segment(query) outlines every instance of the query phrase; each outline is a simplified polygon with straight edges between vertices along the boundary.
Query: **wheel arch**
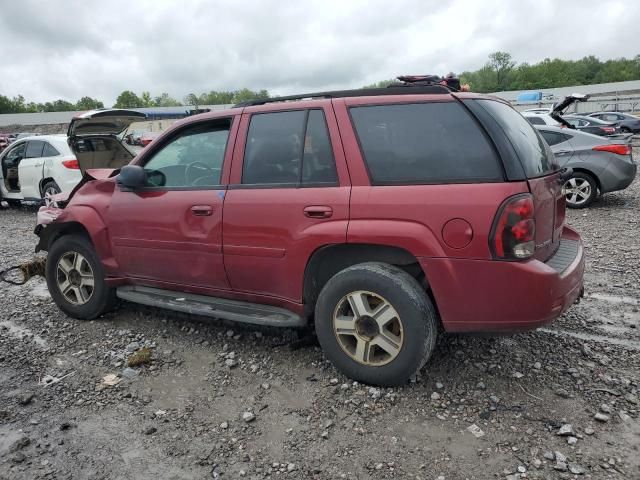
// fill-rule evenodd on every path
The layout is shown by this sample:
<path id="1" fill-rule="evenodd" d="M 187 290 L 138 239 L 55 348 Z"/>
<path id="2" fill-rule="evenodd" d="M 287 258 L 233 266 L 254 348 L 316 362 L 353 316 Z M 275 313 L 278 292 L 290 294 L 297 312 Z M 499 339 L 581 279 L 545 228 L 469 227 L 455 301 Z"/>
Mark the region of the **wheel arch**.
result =
<path id="1" fill-rule="evenodd" d="M 426 272 L 422 268 L 417 258 L 409 251 L 400 247 L 375 244 L 365 244 L 361 243 L 353 244 L 344 243 L 323 246 L 315 250 L 309 258 L 304 272 L 303 293 L 303 299 L 305 314 L 308 318 L 312 318 L 316 301 L 320 292 L 329 279 L 342 270 L 354 265 L 367 262 L 380 262 L 394 265 L 404 270 L 419 281 L 429 295 L 437 311 L 437 304 L 431 290 Z"/>
<path id="2" fill-rule="evenodd" d="M 573 170 L 574 172 L 578 172 L 586 174 L 590 176 L 595 181 L 597 188 L 601 193 L 602 189 L 599 177 L 592 171 L 588 169 L 581 167 L 574 167 Z"/>
<path id="3" fill-rule="evenodd" d="M 104 267 L 107 273 L 111 273 L 117 271 L 117 264 L 113 257 L 110 239 L 106 225 L 97 211 L 90 207 L 83 205 L 67 207 L 56 221 L 52 222 L 40 231 L 40 240 L 36 248 L 36 252 L 42 250 L 48 251 L 52 243 L 64 235 L 78 233 L 86 236 L 92 244 Z"/>
<path id="4" fill-rule="evenodd" d="M 52 182 L 56 183 L 57 186 L 57 184 L 56 180 L 52 177 L 49 176 L 44 178 L 40 180 L 39 185 L 39 190 L 41 197 L 44 197 L 44 187 L 47 183 Z"/>

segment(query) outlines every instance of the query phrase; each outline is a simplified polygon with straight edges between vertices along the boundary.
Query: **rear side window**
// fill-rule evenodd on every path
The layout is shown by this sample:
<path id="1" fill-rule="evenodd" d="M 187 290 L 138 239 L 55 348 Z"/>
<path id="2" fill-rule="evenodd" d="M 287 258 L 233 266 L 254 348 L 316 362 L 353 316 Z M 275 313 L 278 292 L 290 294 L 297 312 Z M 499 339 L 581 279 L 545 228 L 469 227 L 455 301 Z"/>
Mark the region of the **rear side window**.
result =
<path id="1" fill-rule="evenodd" d="M 281 112 L 254 114 L 251 119 L 245 150 L 242 179 L 243 184 L 259 185 L 322 186 L 336 185 L 338 181 L 333 153 L 323 111 L 314 109 Z"/>
<path id="2" fill-rule="evenodd" d="M 557 132 L 548 131 L 544 130 L 541 130 L 540 133 L 549 146 L 552 146 L 563 142 L 569 139 L 570 136 Z"/>
<path id="3" fill-rule="evenodd" d="M 485 108 L 498 123 L 509 139 L 524 169 L 526 176 L 530 178 L 541 176 L 557 170 L 559 168 L 550 149 L 541 136 L 523 116 L 511 107 L 499 101 L 477 99 L 478 104 Z"/>
<path id="4" fill-rule="evenodd" d="M 42 141 L 29 141 L 27 144 L 26 153 L 25 158 L 37 158 L 42 157 L 44 142 Z"/>
<path id="5" fill-rule="evenodd" d="M 544 120 L 540 117 L 524 117 L 533 125 L 545 125 L 545 124 Z"/>
<path id="6" fill-rule="evenodd" d="M 405 104 L 352 107 L 350 111 L 370 176 L 372 184 L 378 185 L 393 184 L 413 184 L 491 182 L 502 181 L 503 175 L 497 156 L 481 128 L 460 103 L 454 102 Z"/>
<path id="7" fill-rule="evenodd" d="M 51 144 L 47 143 L 45 143 L 42 156 L 45 157 L 51 157 L 59 155 L 59 153 Z"/>

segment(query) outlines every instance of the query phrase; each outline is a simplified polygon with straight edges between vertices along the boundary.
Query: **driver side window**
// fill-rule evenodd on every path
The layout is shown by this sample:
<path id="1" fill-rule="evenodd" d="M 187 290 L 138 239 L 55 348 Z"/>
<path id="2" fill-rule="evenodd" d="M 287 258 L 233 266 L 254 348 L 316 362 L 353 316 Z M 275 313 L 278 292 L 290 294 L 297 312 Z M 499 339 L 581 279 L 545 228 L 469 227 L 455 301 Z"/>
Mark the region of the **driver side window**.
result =
<path id="1" fill-rule="evenodd" d="M 212 187 L 220 184 L 222 167 L 230 128 L 230 120 L 221 121 L 193 125 L 181 130 L 154 154 L 144 167 L 148 177 L 149 187 Z"/>

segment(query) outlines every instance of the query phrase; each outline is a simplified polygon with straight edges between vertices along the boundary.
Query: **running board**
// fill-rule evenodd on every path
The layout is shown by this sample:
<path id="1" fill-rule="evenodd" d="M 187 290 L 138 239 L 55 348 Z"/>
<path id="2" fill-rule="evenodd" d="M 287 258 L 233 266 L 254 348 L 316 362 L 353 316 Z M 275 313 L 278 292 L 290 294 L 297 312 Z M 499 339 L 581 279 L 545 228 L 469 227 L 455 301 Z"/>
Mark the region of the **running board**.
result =
<path id="1" fill-rule="evenodd" d="M 117 288 L 116 295 L 124 300 L 140 304 L 192 314 L 258 325 L 284 327 L 300 327 L 305 326 L 307 322 L 301 316 L 282 308 L 233 300 L 148 287 L 126 285 Z"/>

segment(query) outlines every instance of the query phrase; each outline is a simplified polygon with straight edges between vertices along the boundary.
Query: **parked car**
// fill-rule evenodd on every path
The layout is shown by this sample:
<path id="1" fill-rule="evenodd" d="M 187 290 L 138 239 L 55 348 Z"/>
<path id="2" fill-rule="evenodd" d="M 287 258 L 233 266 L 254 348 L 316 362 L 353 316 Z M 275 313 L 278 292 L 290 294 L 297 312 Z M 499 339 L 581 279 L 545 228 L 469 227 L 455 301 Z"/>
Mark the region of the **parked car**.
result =
<path id="1" fill-rule="evenodd" d="M 521 112 L 523 116 L 531 125 L 538 126 L 545 126 L 543 125 L 552 126 L 567 126 L 564 125 L 547 113 L 533 112 L 525 111 Z"/>
<path id="2" fill-rule="evenodd" d="M 630 114 L 618 112 L 596 112 L 589 115 L 590 116 L 608 122 L 616 124 L 622 132 L 635 134 L 640 133 L 640 118 Z"/>
<path id="3" fill-rule="evenodd" d="M 550 114 L 553 108 L 551 107 L 546 107 L 544 108 L 537 108 L 527 109 L 522 112 L 526 112 L 532 114 Z"/>
<path id="4" fill-rule="evenodd" d="M 140 142 L 141 146 L 145 147 L 159 136 L 159 132 L 145 132 L 141 137 Z"/>
<path id="5" fill-rule="evenodd" d="M 544 126 L 537 128 L 551 148 L 560 166 L 564 168 L 572 167 L 572 174 L 565 182 L 563 188 L 566 198 L 567 205 L 571 208 L 586 208 L 601 194 L 625 189 L 632 183 L 636 175 L 637 165 L 632 156 L 632 149 L 629 143 L 630 137 L 616 139 L 604 138 L 581 131 L 562 128 Z"/>
<path id="6" fill-rule="evenodd" d="M 4 134 L 0 134 L 0 152 L 1 152 L 11 143 L 11 139 L 9 136 L 9 135 Z"/>
<path id="7" fill-rule="evenodd" d="M 66 314 L 81 319 L 95 318 L 113 307 L 116 298 L 194 314 L 263 325 L 294 327 L 314 325 L 321 345 L 328 358 L 347 376 L 373 385 L 403 385 L 431 356 L 440 327 L 449 332 L 510 332 L 540 327 L 561 315 L 582 294 L 584 259 L 580 235 L 565 224 L 564 178 L 548 145 L 533 127 L 505 101 L 477 94 L 453 93 L 443 85 L 405 86 L 320 93 L 245 102 L 232 108 L 189 117 L 177 122 L 134 158 L 108 154 L 103 159 L 119 158 L 118 162 L 99 164 L 82 150 L 75 150 L 85 180 L 72 195 L 40 211 L 38 250 L 47 250 L 46 279 L 53 299 Z M 135 113 L 102 111 L 70 124 L 70 145 L 92 141 L 102 124 L 119 124 L 122 131 Z M 120 170 L 87 170 L 90 166 Z M 104 135 L 119 133 L 109 128 Z"/>
<path id="8" fill-rule="evenodd" d="M 575 129 L 599 136 L 607 136 L 621 133 L 621 130 L 611 123 L 600 120 L 600 119 L 587 116 L 575 115 L 565 115 L 563 118 L 572 125 Z"/>
<path id="9" fill-rule="evenodd" d="M 588 95 L 574 93 L 566 97 L 561 101 L 553 105 L 553 107 L 549 109 L 538 109 L 540 108 L 526 110 L 520 113 L 533 125 L 538 126 L 546 125 L 549 126 L 563 126 L 569 128 L 574 128 L 572 124 L 565 120 L 563 116 L 568 107 L 572 105 L 576 102 L 584 101 L 588 99 Z"/>
<path id="10" fill-rule="evenodd" d="M 39 136 L 39 134 L 30 132 L 23 132 L 15 134 L 15 140 L 17 140 L 29 137 L 35 136 Z"/>
<path id="11" fill-rule="evenodd" d="M 136 145 L 140 146 L 142 145 L 141 140 L 142 135 L 145 133 L 144 130 L 134 130 L 125 135 L 124 139 L 127 144 L 132 145 Z"/>
<path id="12" fill-rule="evenodd" d="M 21 138 L 14 142 L 0 154 L 0 200 L 4 200 L 13 206 L 19 206 L 23 200 L 43 200 L 47 194 L 52 195 L 63 192 L 70 192 L 77 184 L 81 180 L 81 176 L 77 159 L 68 146 L 64 135 L 46 135 L 41 136 Z"/>

